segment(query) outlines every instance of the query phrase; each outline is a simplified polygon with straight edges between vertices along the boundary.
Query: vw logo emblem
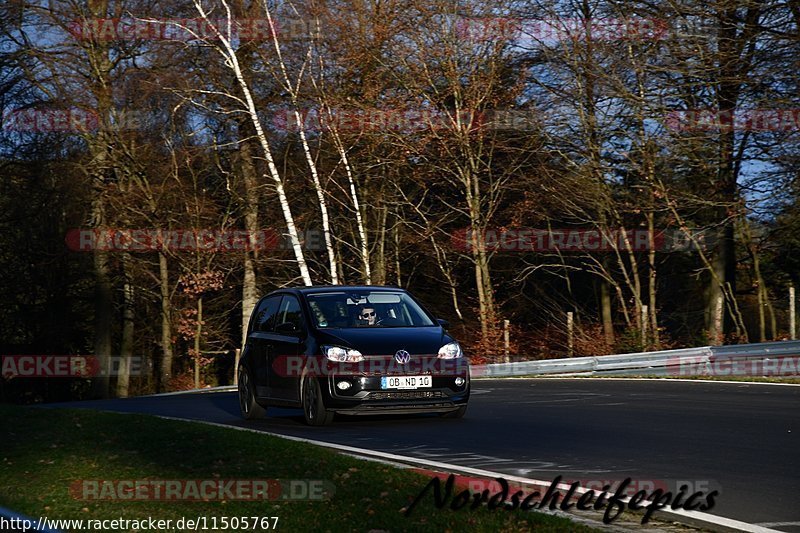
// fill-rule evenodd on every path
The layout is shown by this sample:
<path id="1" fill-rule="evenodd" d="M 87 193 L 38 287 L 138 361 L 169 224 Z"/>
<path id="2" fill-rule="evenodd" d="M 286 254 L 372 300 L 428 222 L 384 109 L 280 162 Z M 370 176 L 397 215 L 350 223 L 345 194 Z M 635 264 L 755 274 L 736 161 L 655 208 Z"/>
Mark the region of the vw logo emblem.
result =
<path id="1" fill-rule="evenodd" d="M 409 362 L 411 357 L 409 353 L 410 352 L 408 352 L 404 350 L 399 350 L 395 353 L 394 358 L 398 364 L 405 364 Z"/>

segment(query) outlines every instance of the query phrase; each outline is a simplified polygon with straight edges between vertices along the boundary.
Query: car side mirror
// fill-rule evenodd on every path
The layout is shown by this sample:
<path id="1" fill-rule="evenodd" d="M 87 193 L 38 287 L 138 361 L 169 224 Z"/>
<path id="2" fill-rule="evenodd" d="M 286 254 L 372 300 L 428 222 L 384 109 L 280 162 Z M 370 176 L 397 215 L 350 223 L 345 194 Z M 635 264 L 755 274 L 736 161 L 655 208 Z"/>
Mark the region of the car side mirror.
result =
<path id="1" fill-rule="evenodd" d="M 440 319 L 437 319 L 438 324 L 445 329 L 447 329 L 450 327 L 450 323 L 447 320 L 439 318 Z"/>
<path id="2" fill-rule="evenodd" d="M 275 329 L 276 333 L 287 335 L 299 335 L 300 330 L 294 323 L 290 322 L 285 322 L 276 326 Z"/>

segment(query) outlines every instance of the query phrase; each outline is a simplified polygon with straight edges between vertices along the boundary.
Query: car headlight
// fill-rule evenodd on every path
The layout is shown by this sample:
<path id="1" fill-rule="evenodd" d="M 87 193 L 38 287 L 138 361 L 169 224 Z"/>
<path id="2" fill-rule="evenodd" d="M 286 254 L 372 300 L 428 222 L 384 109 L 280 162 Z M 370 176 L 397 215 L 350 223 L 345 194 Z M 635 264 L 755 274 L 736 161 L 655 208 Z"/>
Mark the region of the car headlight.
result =
<path id="1" fill-rule="evenodd" d="M 363 355 L 357 350 L 336 346 L 323 346 L 322 349 L 323 353 L 329 360 L 337 362 L 356 362 L 363 361 Z"/>
<path id="2" fill-rule="evenodd" d="M 453 342 L 445 345 L 440 348 L 438 354 L 438 358 L 443 359 L 453 359 L 462 357 L 463 353 L 460 346 L 457 342 Z"/>

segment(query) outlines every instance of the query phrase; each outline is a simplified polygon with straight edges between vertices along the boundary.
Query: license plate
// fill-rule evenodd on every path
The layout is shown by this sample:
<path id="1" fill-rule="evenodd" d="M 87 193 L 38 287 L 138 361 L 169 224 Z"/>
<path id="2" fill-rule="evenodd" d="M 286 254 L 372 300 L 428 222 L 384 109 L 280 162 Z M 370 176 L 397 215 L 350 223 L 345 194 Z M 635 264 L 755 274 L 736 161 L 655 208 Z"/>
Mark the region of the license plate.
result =
<path id="1" fill-rule="evenodd" d="M 381 389 L 407 389 L 430 388 L 432 387 L 432 381 L 431 376 L 395 376 L 391 377 L 381 377 Z"/>

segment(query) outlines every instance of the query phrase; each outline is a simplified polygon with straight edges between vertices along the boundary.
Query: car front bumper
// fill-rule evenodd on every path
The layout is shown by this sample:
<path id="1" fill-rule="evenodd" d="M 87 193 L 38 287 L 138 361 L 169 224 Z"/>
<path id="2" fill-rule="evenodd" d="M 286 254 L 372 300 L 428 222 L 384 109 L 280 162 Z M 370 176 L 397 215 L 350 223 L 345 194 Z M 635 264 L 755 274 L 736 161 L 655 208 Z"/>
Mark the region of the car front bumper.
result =
<path id="1" fill-rule="evenodd" d="M 323 388 L 325 407 L 337 413 L 359 415 L 393 413 L 398 414 L 421 413 L 445 413 L 457 410 L 468 403 L 470 392 L 469 370 L 465 366 L 457 372 L 443 374 L 423 372 L 416 373 L 413 368 L 401 375 L 431 375 L 431 387 L 411 389 L 382 388 L 380 379 L 386 375 L 331 374 L 327 379 L 327 386 Z M 338 387 L 341 382 L 349 385 L 345 391 Z M 464 381 L 461 385 L 456 385 L 456 377 Z"/>

